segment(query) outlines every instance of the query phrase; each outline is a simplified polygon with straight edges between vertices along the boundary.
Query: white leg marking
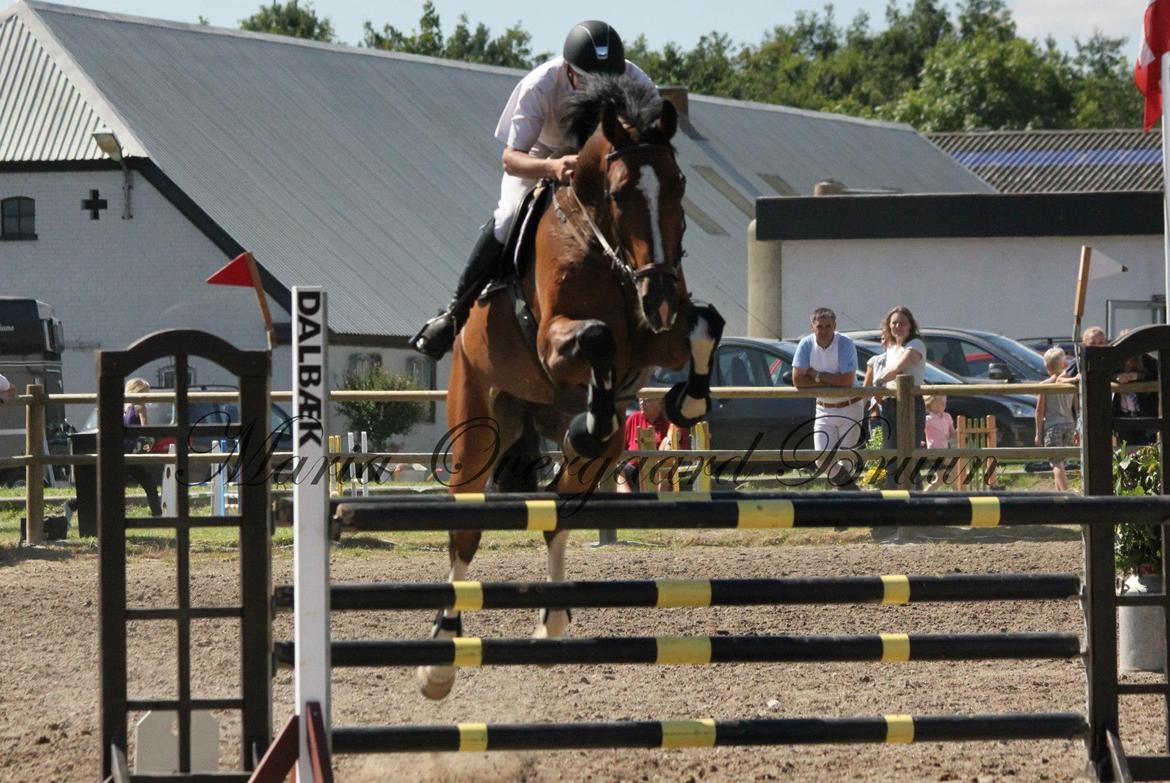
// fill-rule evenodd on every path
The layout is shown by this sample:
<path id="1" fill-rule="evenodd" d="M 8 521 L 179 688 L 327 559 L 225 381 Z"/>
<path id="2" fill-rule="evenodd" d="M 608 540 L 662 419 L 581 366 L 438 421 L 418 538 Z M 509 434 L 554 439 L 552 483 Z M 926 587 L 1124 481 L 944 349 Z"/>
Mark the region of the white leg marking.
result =
<path id="1" fill-rule="evenodd" d="M 665 258 L 660 221 L 659 195 L 660 191 L 660 183 L 652 166 L 646 165 L 640 168 L 638 187 L 642 192 L 647 202 L 649 212 L 653 251 L 652 260 L 654 264 L 665 264 Z"/>
<path id="2" fill-rule="evenodd" d="M 563 582 L 566 576 L 565 561 L 565 553 L 568 537 L 568 531 L 561 531 L 556 534 L 548 544 L 548 582 Z M 554 638 L 562 636 L 569 623 L 568 614 L 564 609 L 549 610 L 545 615 L 544 621 L 539 623 L 534 634 L 534 638 Z"/>
<path id="3" fill-rule="evenodd" d="M 452 688 L 457 672 L 454 667 L 444 666 L 419 666 L 416 670 L 416 677 L 422 693 L 428 698 L 437 700 L 445 697 Z M 448 580 L 451 582 L 464 580 L 469 570 L 469 565 L 457 556 L 453 558 Z M 454 639 L 454 632 L 437 627 L 432 636 L 436 639 Z M 443 618 L 453 618 L 459 615 L 458 611 L 448 608 L 443 611 Z"/>
<path id="4" fill-rule="evenodd" d="M 704 317 L 699 316 L 690 336 L 691 341 L 692 363 L 695 372 L 701 375 L 710 373 L 712 355 L 714 347 L 714 340 L 710 332 L 709 325 Z"/>

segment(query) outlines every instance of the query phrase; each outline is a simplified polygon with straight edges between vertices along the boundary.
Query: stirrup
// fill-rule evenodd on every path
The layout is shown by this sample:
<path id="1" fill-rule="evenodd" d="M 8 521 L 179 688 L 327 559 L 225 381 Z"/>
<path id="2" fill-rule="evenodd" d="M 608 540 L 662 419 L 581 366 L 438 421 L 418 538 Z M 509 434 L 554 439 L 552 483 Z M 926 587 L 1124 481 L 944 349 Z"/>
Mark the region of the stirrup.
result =
<path id="1" fill-rule="evenodd" d="M 424 354 L 437 361 L 449 352 L 453 344 L 456 334 L 454 318 L 451 313 L 442 313 L 426 322 L 416 335 L 410 339 L 409 344 L 417 351 Z"/>

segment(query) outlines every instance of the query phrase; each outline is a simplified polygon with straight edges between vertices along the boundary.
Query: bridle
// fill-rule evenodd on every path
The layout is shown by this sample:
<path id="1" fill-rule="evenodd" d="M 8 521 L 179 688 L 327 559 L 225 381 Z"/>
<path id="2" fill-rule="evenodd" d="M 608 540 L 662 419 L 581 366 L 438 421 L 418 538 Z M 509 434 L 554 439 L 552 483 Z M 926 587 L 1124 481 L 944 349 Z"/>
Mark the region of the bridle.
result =
<path id="1" fill-rule="evenodd" d="M 572 184 L 565 187 L 572 195 L 581 216 L 615 271 L 634 282 L 652 276 L 662 276 L 674 282 L 678 280 L 678 271 L 664 263 L 653 263 L 641 269 L 635 269 L 628 263 L 624 249 L 618 241 L 616 251 L 589 213 Z M 613 195 L 609 188 L 609 170 L 611 162 L 632 153 L 651 153 L 664 151 L 668 152 L 673 160 L 676 156 L 676 152 L 671 146 L 663 144 L 640 143 L 614 149 L 605 156 L 604 180 L 605 184 L 604 199 L 608 202 L 613 201 Z M 565 224 L 567 219 L 558 202 L 556 206 L 558 218 Z M 680 173 L 685 186 L 685 176 Z M 686 227 L 684 215 L 683 232 Z"/>

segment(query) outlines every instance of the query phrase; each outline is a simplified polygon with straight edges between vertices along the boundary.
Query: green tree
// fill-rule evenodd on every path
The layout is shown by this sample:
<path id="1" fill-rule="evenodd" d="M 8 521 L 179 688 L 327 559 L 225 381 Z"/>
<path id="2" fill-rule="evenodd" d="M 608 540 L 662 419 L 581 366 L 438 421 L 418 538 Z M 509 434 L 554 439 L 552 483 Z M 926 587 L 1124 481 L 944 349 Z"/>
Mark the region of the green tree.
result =
<path id="1" fill-rule="evenodd" d="M 1074 125 L 1079 128 L 1126 128 L 1139 127 L 1142 121 L 1143 98 L 1133 85 L 1132 64 L 1123 49 L 1127 42 L 1125 38 L 1110 38 L 1097 31 L 1087 40 L 1074 39 L 1076 53 L 1072 61 L 1077 73 L 1074 113 Z"/>
<path id="2" fill-rule="evenodd" d="M 472 32 L 466 15 L 460 15 L 451 36 L 444 39 L 440 17 L 431 0 L 425 0 L 418 28 L 408 34 L 386 23 L 379 32 L 368 20 L 363 25 L 364 33 L 362 45 L 366 47 L 442 58 L 509 67 L 526 68 L 532 66 L 531 36 L 518 25 L 510 27 L 501 35 L 493 38 L 488 28 L 480 22 Z"/>
<path id="3" fill-rule="evenodd" d="M 919 86 L 906 92 L 892 109 L 893 118 L 907 122 L 924 131 L 956 131 L 980 128 L 1001 129 L 1052 128 L 1068 127 L 1072 124 L 1074 96 L 1067 69 L 1060 60 L 1033 43 L 1016 37 L 1006 41 L 993 36 L 977 36 L 972 38 L 944 41 L 934 48 L 927 59 Z"/>
<path id="4" fill-rule="evenodd" d="M 268 33 L 324 42 L 334 42 L 334 33 L 332 22 L 327 18 L 319 18 L 310 1 L 301 6 L 298 0 L 288 0 L 284 4 L 275 1 L 270 5 L 262 5 L 256 14 L 240 21 L 240 28 L 248 31 Z"/>
<path id="5" fill-rule="evenodd" d="M 349 423 L 351 430 L 367 432 L 371 448 L 381 451 L 386 450 L 393 435 L 406 434 L 427 416 L 428 404 L 421 402 L 393 402 L 364 401 L 339 403 L 338 407 Z M 412 374 L 391 374 L 379 366 L 371 369 L 356 371 L 345 376 L 343 385 L 346 390 L 370 391 L 413 390 L 419 388 Z"/>

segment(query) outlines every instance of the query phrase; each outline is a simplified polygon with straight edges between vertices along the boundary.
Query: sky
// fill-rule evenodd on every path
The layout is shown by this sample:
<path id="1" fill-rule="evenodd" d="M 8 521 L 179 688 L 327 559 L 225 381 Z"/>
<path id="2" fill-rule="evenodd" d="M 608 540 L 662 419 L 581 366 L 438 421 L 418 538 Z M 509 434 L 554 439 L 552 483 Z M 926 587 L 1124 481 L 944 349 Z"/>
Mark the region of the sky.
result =
<path id="1" fill-rule="evenodd" d="M 726 33 L 736 43 L 757 44 L 774 25 L 791 23 L 797 10 L 820 10 L 823 6 L 810 0 L 731 0 L 717 4 L 709 0 L 591 0 L 587 3 L 505 2 L 498 0 L 434 0 L 445 35 L 451 33 L 461 12 L 467 15 L 472 28 L 483 22 L 495 36 L 517 23 L 532 35 L 533 52 L 559 51 L 568 28 L 583 18 L 599 18 L 611 23 L 627 41 L 643 33 L 654 50 L 671 41 L 686 49 L 692 49 L 702 35 L 715 31 Z M 1136 56 L 1137 37 L 1148 0 L 1007 0 L 1022 36 L 1041 39 L 1051 33 L 1063 48 L 1070 48 L 1074 37 L 1086 39 L 1097 29 L 1112 37 L 1126 37 Z M 55 0 L 63 4 L 192 23 L 201 15 L 214 25 L 234 28 L 264 3 L 257 0 Z M 378 30 L 388 23 L 407 33 L 417 27 L 423 0 L 316 0 L 312 3 L 319 15 L 331 19 L 339 41 L 355 45 L 361 40 L 363 21 L 371 21 Z M 860 11 L 868 12 L 873 30 L 884 28 L 885 0 L 835 0 L 835 14 L 839 25 L 845 25 Z M 904 8 L 910 0 L 898 0 Z"/>

